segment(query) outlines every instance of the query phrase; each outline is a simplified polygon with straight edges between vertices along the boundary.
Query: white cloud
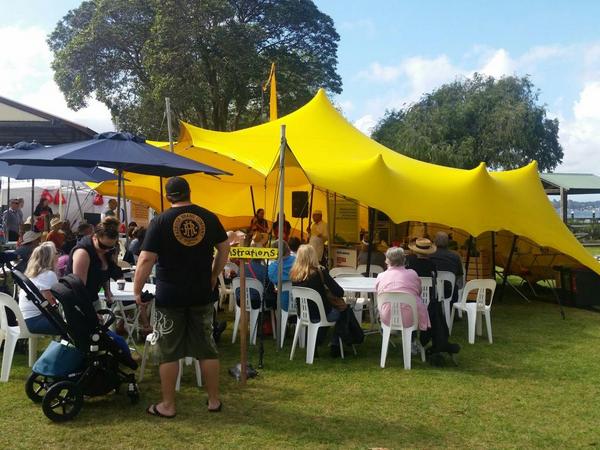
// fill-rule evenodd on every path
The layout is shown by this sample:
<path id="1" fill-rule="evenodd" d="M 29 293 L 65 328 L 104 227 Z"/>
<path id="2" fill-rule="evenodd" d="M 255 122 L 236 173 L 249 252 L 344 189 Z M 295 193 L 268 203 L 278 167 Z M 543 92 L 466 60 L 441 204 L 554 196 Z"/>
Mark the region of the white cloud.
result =
<path id="1" fill-rule="evenodd" d="M 564 152 L 564 161 L 557 171 L 568 172 L 588 172 L 600 173 L 600 137 L 600 80 L 585 85 L 579 95 L 578 99 L 573 105 L 573 120 L 561 120 L 560 139 Z"/>
<path id="2" fill-rule="evenodd" d="M 377 121 L 372 115 L 368 114 L 356 120 L 353 125 L 362 132 L 368 136 L 370 136 L 374 128 L 377 123 Z"/>
<path id="3" fill-rule="evenodd" d="M 339 102 L 339 105 L 343 112 L 347 114 L 347 113 L 351 113 L 355 108 L 354 103 L 350 100 L 343 100 Z"/>
<path id="4" fill-rule="evenodd" d="M 342 32 L 346 32 L 359 33 L 363 36 L 369 37 L 370 38 L 375 36 L 377 29 L 373 20 L 366 18 L 353 21 L 346 21 L 341 23 L 338 28 Z"/>
<path id="5" fill-rule="evenodd" d="M 0 28 L 0 95 L 25 104 L 29 106 L 80 124 L 100 132 L 113 129 L 110 113 L 106 106 L 95 100 L 89 100 L 89 106 L 77 112 L 69 109 L 63 96 L 53 79 L 53 73 L 50 66 L 52 55 L 46 43 L 46 32 L 41 28 L 33 26 L 24 28 L 20 27 L 8 26 Z"/>
<path id="6" fill-rule="evenodd" d="M 507 75 L 511 75 L 515 71 L 516 65 L 515 61 L 510 56 L 508 52 L 504 49 L 498 49 L 491 55 L 487 61 L 479 71 L 481 73 L 497 78 Z"/>

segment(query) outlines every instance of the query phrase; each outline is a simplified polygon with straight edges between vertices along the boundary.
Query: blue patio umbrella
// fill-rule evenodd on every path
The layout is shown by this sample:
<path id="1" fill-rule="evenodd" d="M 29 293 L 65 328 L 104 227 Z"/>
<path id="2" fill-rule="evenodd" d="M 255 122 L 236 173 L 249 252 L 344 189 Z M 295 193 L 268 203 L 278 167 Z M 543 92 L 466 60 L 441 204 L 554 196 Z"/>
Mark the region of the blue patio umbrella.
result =
<path id="1" fill-rule="evenodd" d="M 67 166 L 90 167 L 98 166 L 136 173 L 166 177 L 181 175 L 199 172 L 216 175 L 227 175 L 224 171 L 166 151 L 145 143 L 145 139 L 129 133 L 108 132 L 100 134 L 89 140 L 58 145 L 45 148 L 27 148 L 10 150 L 0 154 L 0 160 L 12 164 L 34 165 L 41 166 Z"/>
<path id="2" fill-rule="evenodd" d="M 119 174 L 118 203 L 120 209 L 121 192 L 125 198 L 122 171 L 165 177 L 201 172 L 214 175 L 229 175 L 221 170 L 175 154 L 170 153 L 145 143 L 145 139 L 130 133 L 120 132 L 108 132 L 97 135 L 92 139 L 84 141 L 59 145 L 41 149 L 15 149 L 0 154 L 0 160 L 12 164 L 55 166 L 71 166 L 90 167 L 99 166 L 117 169 Z"/>
<path id="3" fill-rule="evenodd" d="M 34 184 L 36 179 L 46 179 L 71 181 L 74 185 L 74 181 L 91 182 L 100 182 L 118 179 L 116 175 L 108 171 L 95 167 L 48 166 L 21 165 L 17 164 L 11 165 L 5 162 L 0 161 L 0 176 L 4 176 L 8 177 L 8 195 L 10 198 L 10 179 L 32 179 L 32 215 L 33 217 L 34 197 Z M 4 154 L 4 152 L 16 149 L 28 151 L 34 149 L 43 149 L 44 147 L 38 143 L 19 142 L 13 146 L 0 147 L 0 155 Z M 78 197 L 76 197 L 81 215 L 82 212 Z"/>

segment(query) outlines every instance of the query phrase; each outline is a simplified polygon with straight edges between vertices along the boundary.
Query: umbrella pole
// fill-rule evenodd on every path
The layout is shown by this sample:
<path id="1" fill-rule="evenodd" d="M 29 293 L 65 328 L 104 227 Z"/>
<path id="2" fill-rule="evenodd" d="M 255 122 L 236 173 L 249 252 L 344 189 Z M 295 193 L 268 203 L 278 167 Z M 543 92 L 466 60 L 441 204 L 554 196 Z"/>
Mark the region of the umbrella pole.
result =
<path id="1" fill-rule="evenodd" d="M 76 182 L 72 181 L 73 192 L 75 196 L 78 208 L 80 215 L 81 221 L 82 223 L 85 222 L 83 213 L 79 197 L 76 189 L 75 183 Z"/>
<path id="2" fill-rule="evenodd" d="M 31 186 L 31 216 L 33 221 L 34 215 L 34 195 L 35 185 L 35 181 L 36 180 L 32 179 Z"/>
<path id="3" fill-rule="evenodd" d="M 123 200 L 123 212 L 125 228 L 126 232 L 125 234 L 126 236 L 125 241 L 126 243 L 125 248 L 127 249 L 129 245 L 129 233 L 127 233 L 128 216 L 127 213 L 127 204 L 125 188 L 125 184 L 124 180 L 122 180 Z"/>
<path id="4" fill-rule="evenodd" d="M 122 169 L 118 169 L 118 178 L 117 199 L 117 217 L 120 222 L 121 216 L 120 218 L 121 204 L 121 191 L 122 173 Z"/>
<path id="5" fill-rule="evenodd" d="M 159 177 L 160 187 L 160 209 L 161 213 L 164 212 L 164 199 L 163 180 L 163 176 Z"/>
<path id="6" fill-rule="evenodd" d="M 7 207 L 9 206 L 10 196 L 10 192 L 11 188 L 10 183 L 10 177 L 7 177 Z"/>

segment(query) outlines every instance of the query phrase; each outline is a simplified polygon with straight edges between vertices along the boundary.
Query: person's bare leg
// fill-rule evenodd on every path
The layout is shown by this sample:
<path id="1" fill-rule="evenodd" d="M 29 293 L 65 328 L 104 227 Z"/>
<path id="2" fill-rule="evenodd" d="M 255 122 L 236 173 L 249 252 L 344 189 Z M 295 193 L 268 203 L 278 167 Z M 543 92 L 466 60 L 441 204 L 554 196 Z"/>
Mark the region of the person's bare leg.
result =
<path id="1" fill-rule="evenodd" d="M 161 385 L 162 401 L 156 407 L 159 412 L 164 415 L 172 415 L 176 414 L 175 399 L 176 390 L 175 392 L 177 378 L 179 369 L 179 362 L 177 361 L 172 362 L 162 363 L 159 368 L 159 372 L 161 381 Z"/>
<path id="2" fill-rule="evenodd" d="M 214 409 L 218 408 L 220 404 L 219 393 L 219 379 L 220 363 L 218 359 L 205 359 L 200 361 L 201 370 L 204 383 L 205 384 L 208 396 L 208 409 Z"/>

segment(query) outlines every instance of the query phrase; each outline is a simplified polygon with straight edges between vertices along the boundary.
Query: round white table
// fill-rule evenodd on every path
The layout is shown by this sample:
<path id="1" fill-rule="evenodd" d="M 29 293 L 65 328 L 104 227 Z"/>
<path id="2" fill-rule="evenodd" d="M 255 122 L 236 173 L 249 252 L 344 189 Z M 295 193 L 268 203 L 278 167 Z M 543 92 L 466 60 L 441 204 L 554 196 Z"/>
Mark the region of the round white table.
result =
<path id="1" fill-rule="evenodd" d="M 110 285 L 113 303 L 112 310 L 118 318 L 122 319 L 127 335 L 126 341 L 135 347 L 135 342 L 133 338 L 133 332 L 135 331 L 139 317 L 139 310 L 136 304 L 126 305 L 122 303 L 135 301 L 135 297 L 133 291 L 133 282 L 126 282 L 123 290 L 118 290 L 118 283 L 111 280 Z M 149 291 L 151 294 L 155 294 L 155 284 L 145 284 L 141 292 Z M 133 318 L 128 320 L 126 313 L 129 310 L 134 311 Z M 104 291 L 98 294 L 100 300 L 105 301 Z"/>
<path id="2" fill-rule="evenodd" d="M 369 309 L 371 320 L 371 331 L 364 332 L 367 334 L 373 334 L 378 333 L 377 329 L 377 324 L 375 318 L 377 316 L 376 305 L 376 278 L 360 276 L 354 277 L 338 277 L 334 279 L 339 286 L 343 288 L 348 297 L 355 297 L 355 294 L 359 293 L 363 293 L 363 298 L 355 300 L 347 298 L 347 303 L 354 304 L 353 309 L 358 322 L 361 323 L 362 319 L 362 309 L 364 305 Z M 369 293 L 373 293 L 373 299 L 368 298 Z"/>

